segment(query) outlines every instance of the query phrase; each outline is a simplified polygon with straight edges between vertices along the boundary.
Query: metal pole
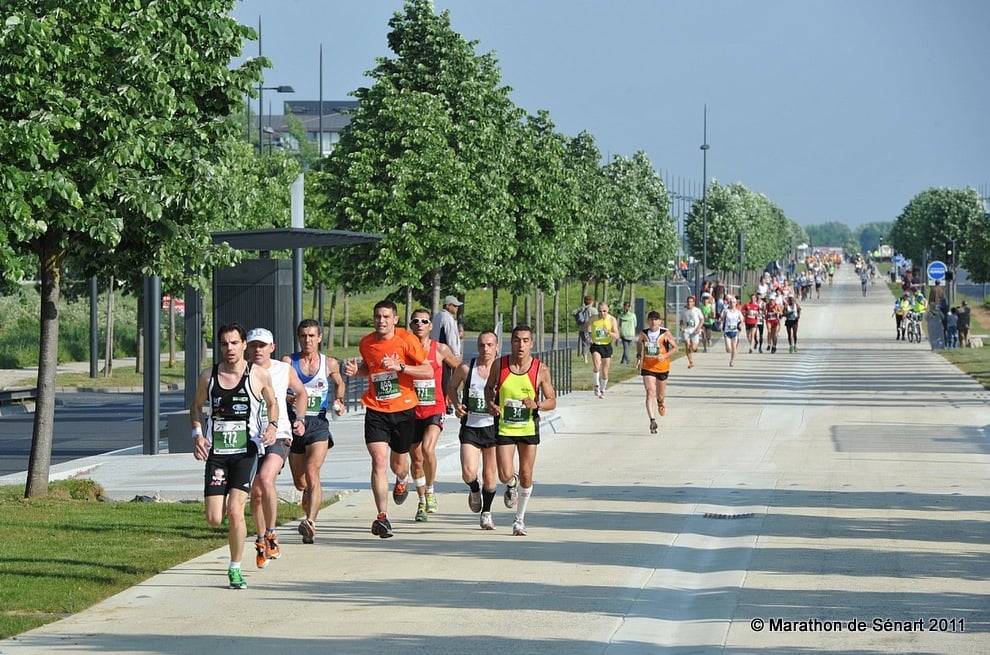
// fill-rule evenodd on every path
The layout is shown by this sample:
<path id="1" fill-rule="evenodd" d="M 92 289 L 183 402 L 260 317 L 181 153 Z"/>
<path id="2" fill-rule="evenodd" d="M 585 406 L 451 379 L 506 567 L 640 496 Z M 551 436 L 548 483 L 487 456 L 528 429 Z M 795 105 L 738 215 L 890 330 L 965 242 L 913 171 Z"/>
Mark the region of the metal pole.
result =
<path id="1" fill-rule="evenodd" d="M 259 156 L 263 155 L 263 100 L 263 84 L 258 84 L 259 95 L 258 102 L 259 106 L 258 117 L 258 148 Z M 259 14 L 258 27 L 258 51 L 259 59 L 262 55 L 262 26 L 261 17 Z"/>
<path id="2" fill-rule="evenodd" d="M 99 346 L 98 307 L 98 280 L 97 276 L 92 276 L 89 281 L 90 317 L 90 378 L 98 378 L 98 350 Z"/>
<path id="3" fill-rule="evenodd" d="M 145 353 L 143 425 L 143 455 L 159 455 L 160 376 L 160 337 L 161 295 L 160 276 L 144 276 L 144 315 Z"/>
<path id="4" fill-rule="evenodd" d="M 707 141 L 707 107 L 705 104 L 704 109 L 703 138 L 703 143 L 700 147 L 703 152 L 703 177 L 702 200 L 703 222 L 703 247 L 702 270 L 702 283 L 707 280 L 708 258 L 707 227 L 707 152 L 710 147 Z"/>

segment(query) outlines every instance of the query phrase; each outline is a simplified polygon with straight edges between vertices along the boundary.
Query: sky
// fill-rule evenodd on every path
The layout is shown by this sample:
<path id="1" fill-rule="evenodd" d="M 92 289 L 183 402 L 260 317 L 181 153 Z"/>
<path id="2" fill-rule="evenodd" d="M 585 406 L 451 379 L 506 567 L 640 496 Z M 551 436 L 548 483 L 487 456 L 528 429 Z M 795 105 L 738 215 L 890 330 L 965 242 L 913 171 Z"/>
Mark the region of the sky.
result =
<path id="1" fill-rule="evenodd" d="M 701 197 L 702 179 L 736 183 L 767 197 L 802 226 L 837 221 L 851 226 L 896 219 L 913 197 L 931 187 L 973 188 L 990 197 L 990 1 L 966 0 L 434 0 L 437 13 L 449 10 L 452 29 L 476 45 L 477 53 L 494 52 L 514 104 L 531 114 L 547 109 L 558 131 L 570 137 L 587 130 L 606 159 L 644 151 L 672 193 Z M 232 13 L 239 22 L 261 28 L 263 53 L 275 66 L 265 71 L 265 86 L 292 85 L 294 95 L 264 94 L 264 112 L 281 113 L 282 100 L 319 100 L 321 44 L 323 47 L 323 100 L 353 99 L 349 93 L 374 81 L 364 74 L 376 66 L 376 57 L 394 56 L 387 46 L 388 20 L 404 6 L 400 0 L 241 0 Z M 250 41 L 244 55 L 257 55 L 259 44 Z M 687 211 L 685 201 L 675 201 L 674 215 Z"/>

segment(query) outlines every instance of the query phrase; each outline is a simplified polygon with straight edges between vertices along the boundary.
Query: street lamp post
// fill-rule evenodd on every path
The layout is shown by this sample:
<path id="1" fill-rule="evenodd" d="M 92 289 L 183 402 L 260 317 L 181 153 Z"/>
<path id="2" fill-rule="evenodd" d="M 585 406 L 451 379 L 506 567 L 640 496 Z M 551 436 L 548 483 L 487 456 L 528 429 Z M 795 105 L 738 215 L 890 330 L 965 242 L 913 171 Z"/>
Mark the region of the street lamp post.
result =
<path id="1" fill-rule="evenodd" d="M 703 179 L 702 200 L 703 222 L 703 247 L 702 270 L 702 285 L 707 279 L 708 250 L 707 237 L 707 153 L 710 147 L 707 141 L 707 107 L 705 104 L 704 111 L 703 136 L 703 143 L 700 147 L 703 153 Z"/>
<path id="2" fill-rule="evenodd" d="M 294 93 L 294 88 L 290 85 L 283 85 L 272 87 L 264 87 L 259 85 L 258 89 L 259 93 L 259 110 L 258 114 L 259 126 L 259 154 L 263 154 L 263 136 L 265 132 L 263 121 L 263 90 L 271 90 L 280 93 Z"/>

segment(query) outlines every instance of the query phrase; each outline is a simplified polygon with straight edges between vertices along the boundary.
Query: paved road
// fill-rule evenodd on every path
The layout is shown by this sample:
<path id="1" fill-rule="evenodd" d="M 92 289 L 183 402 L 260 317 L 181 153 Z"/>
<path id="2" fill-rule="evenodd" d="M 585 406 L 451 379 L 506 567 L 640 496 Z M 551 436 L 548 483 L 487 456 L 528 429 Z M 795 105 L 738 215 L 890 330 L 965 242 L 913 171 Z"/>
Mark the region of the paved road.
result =
<path id="1" fill-rule="evenodd" d="M 357 491 L 321 513 L 317 544 L 303 547 L 291 524 L 282 531 L 283 558 L 263 571 L 247 569 L 248 590 L 225 589 L 226 549 L 192 559 L 88 610 L 0 644 L 3 654 L 160 653 L 425 653 L 560 653 L 620 655 L 646 653 L 985 653 L 990 651 L 990 447 L 987 440 L 990 394 L 925 347 L 894 341 L 889 297 L 878 289 L 863 299 L 852 273 L 844 269 L 821 301 L 805 303 L 799 354 L 743 354 L 732 369 L 723 351 L 700 355 L 696 369 L 676 361 L 660 435 L 649 435 L 639 381 L 619 384 L 602 400 L 575 393 L 561 401 L 559 433 L 547 432 L 537 460 L 536 485 L 527 516 L 528 538 L 510 536 L 511 512 L 497 505 L 495 533 L 478 530 L 477 517 L 467 512 L 456 466 L 441 476 L 440 511 L 425 524 L 414 523 L 411 503 L 391 510 L 396 537 L 383 542 L 368 533 L 373 507 L 368 490 L 326 471 L 328 488 Z M 89 472 L 111 492 L 136 476 L 165 490 L 203 473 L 186 455 L 107 457 Z M 339 428 L 340 442 L 360 455 L 359 420 Z M 174 460 L 179 468 L 158 473 L 149 467 Z"/>
<path id="2" fill-rule="evenodd" d="M 119 394 L 75 392 L 58 394 L 59 403 L 56 408 L 52 455 L 52 464 L 59 464 L 116 450 L 142 445 L 142 395 L 137 393 L 123 393 Z M 34 415 L 29 413 L 6 413 L 0 417 L 0 476 L 25 471 L 28 466 L 32 437 Z M 160 394 L 162 415 L 181 409 L 183 398 L 181 392 Z"/>

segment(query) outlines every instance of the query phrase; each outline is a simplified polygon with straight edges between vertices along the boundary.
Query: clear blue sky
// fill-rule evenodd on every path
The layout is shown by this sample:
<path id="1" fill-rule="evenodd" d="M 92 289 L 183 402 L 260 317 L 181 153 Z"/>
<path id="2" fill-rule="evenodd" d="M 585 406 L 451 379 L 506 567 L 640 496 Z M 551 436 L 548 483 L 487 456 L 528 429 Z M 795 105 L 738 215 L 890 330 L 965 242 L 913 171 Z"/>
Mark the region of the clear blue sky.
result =
<path id="1" fill-rule="evenodd" d="M 453 29 L 469 40 L 478 40 L 478 52 L 495 52 L 514 102 L 529 113 L 547 109 L 560 132 L 572 136 L 588 130 L 605 156 L 645 151 L 672 190 L 700 195 L 702 175 L 703 109 L 707 104 L 708 177 L 723 183 L 739 182 L 777 203 L 789 218 L 806 225 L 836 220 L 854 227 L 866 222 L 894 220 L 913 196 L 932 186 L 973 187 L 990 196 L 990 1 L 971 0 L 435 0 L 437 12 L 449 9 Z M 403 6 L 402 0 L 242 0 L 233 15 L 256 28 L 261 17 L 263 53 L 275 63 L 265 74 L 265 85 L 292 85 L 297 92 L 290 96 L 266 92 L 264 110 L 281 114 L 281 100 L 316 100 L 319 96 L 319 49 L 323 46 L 323 99 L 350 99 L 349 92 L 373 82 L 363 74 L 375 67 L 375 56 L 392 56 L 387 46 L 388 19 Z M 257 43 L 249 44 L 244 54 L 257 55 Z"/>

